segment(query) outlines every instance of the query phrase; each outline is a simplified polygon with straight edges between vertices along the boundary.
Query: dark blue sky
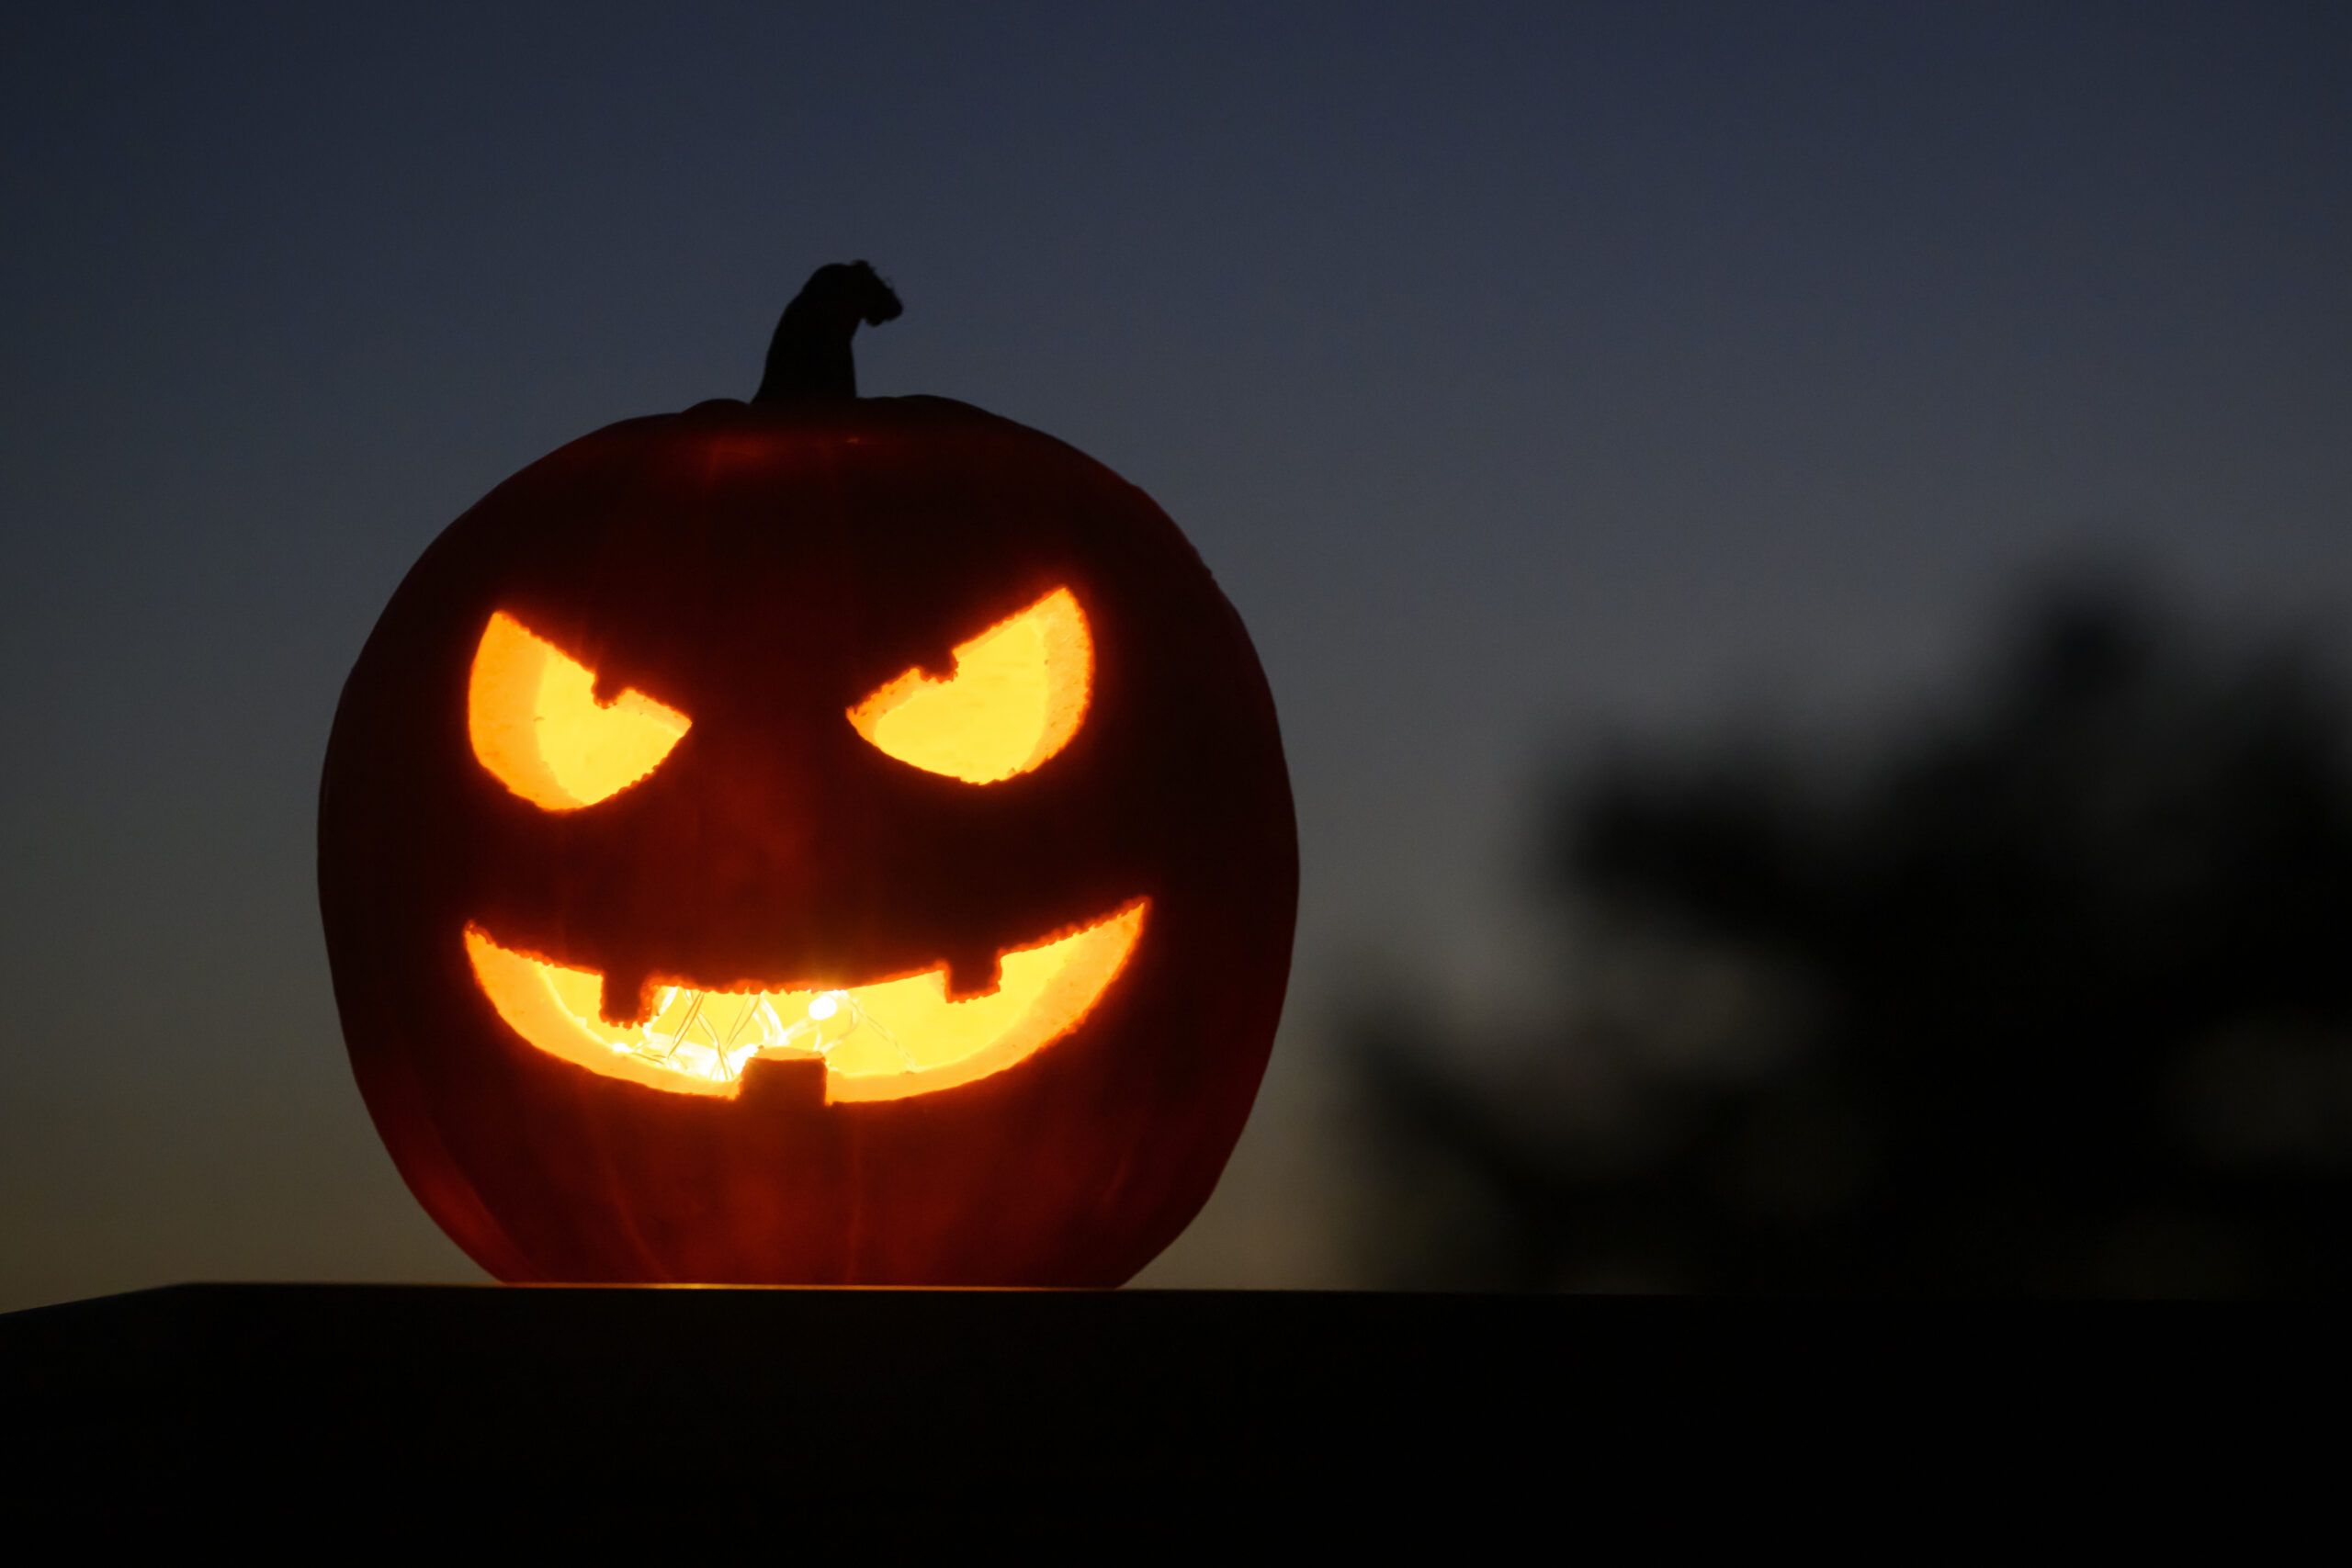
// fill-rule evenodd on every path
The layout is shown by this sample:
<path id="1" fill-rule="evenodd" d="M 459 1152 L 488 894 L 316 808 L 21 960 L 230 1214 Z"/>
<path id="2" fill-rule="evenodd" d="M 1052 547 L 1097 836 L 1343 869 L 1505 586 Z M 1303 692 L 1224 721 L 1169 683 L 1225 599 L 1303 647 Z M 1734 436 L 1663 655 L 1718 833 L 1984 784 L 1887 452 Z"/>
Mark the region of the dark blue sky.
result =
<path id="1" fill-rule="evenodd" d="M 1186 526 L 1253 629 L 1282 707 L 1305 837 L 1301 961 L 1283 1052 L 1303 1052 L 1345 954 L 1387 953 L 1462 990 L 1509 990 L 1509 864 L 1535 763 L 1623 728 L 1662 732 L 1766 711 L 1829 718 L 1894 704 L 1942 678 L 2025 571 L 2086 554 L 2146 563 L 2211 615 L 2335 631 L 2352 604 L 2352 14 L 2340 5 L 1200 6 L 1144 21 L 1108 7 L 76 7 L 16 4 L 0 23 L 0 1306 L 194 1275 L 465 1277 L 378 1149 L 342 1060 L 311 892 L 312 793 L 339 683 L 390 591 L 432 535 L 504 474 L 591 427 L 752 388 L 776 310 L 814 265 L 867 255 L 899 287 L 907 316 L 859 340 L 865 389 L 958 396 L 1068 438 L 1145 486 Z"/>

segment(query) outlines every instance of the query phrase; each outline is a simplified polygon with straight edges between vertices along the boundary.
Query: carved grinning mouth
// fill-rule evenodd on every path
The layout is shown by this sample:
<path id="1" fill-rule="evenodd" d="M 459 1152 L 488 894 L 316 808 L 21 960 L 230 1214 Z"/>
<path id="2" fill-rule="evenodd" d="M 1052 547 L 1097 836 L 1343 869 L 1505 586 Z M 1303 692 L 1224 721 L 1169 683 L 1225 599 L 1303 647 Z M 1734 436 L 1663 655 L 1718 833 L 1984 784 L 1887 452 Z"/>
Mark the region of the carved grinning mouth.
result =
<path id="1" fill-rule="evenodd" d="M 951 1002 L 945 995 L 947 965 L 854 987 L 806 986 L 773 990 L 710 990 L 677 984 L 659 992 L 653 1017 L 645 1025 L 617 1026 L 601 1017 L 602 976 L 505 948 L 479 925 L 468 925 L 463 936 L 478 983 L 504 1022 L 529 1044 L 590 1071 L 671 1092 L 733 1098 L 753 1060 L 822 1061 L 829 1102 L 896 1099 L 946 1089 L 1003 1071 L 1067 1034 L 1089 1013 L 1122 971 L 1142 931 L 1149 901 L 1138 897 L 1104 917 L 1002 954 L 1001 982 L 995 991 Z"/>

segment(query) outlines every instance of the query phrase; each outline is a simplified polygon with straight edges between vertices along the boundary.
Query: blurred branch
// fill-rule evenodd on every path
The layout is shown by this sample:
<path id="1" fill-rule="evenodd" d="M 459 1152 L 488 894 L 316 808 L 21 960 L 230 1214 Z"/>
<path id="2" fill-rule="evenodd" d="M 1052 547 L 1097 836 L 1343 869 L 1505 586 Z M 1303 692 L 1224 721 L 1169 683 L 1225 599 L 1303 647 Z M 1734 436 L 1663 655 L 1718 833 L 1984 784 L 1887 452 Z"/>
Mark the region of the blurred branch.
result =
<path id="1" fill-rule="evenodd" d="M 1710 1291 L 2345 1293 L 2352 1283 L 2352 799 L 2341 694 L 2314 661 L 2289 648 L 2211 651 L 2149 601 L 2080 585 L 2044 597 L 1969 698 L 1834 790 L 1805 786 L 1766 747 L 1620 764 L 1557 790 L 1539 868 L 1555 895 L 1588 913 L 1568 1026 L 1518 1051 L 1465 1053 L 1430 1030 L 1361 1029 L 1355 1048 L 1394 1193 L 1435 1179 L 1450 1191 L 1457 1245 L 1420 1225 L 1374 1226 L 1374 1261 L 1394 1280 L 1537 1288 L 1633 1281 Z M 1713 995 L 1713 1046 L 1694 1052 L 1690 1015 Z"/>

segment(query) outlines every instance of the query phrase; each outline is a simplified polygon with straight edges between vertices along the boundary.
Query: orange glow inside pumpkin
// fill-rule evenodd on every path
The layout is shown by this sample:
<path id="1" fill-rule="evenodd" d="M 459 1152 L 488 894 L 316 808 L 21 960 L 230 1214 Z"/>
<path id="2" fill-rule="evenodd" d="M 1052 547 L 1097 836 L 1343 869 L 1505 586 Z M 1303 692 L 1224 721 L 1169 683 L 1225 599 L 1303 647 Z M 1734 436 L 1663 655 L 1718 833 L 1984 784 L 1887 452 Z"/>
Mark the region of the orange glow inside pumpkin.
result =
<path id="1" fill-rule="evenodd" d="M 493 613 L 477 649 L 469 677 L 469 728 L 475 755 L 508 789 L 547 810 L 572 810 L 602 801 L 652 772 L 691 727 L 688 716 L 631 689 L 605 705 L 594 698 L 594 673 L 502 612 Z"/>
<path id="2" fill-rule="evenodd" d="M 1145 922 L 1149 900 L 1139 898 L 1090 925 L 1001 955 L 1001 981 L 992 993 L 948 1000 L 945 964 L 906 976 L 852 987 L 807 986 L 777 990 L 717 990 L 674 984 L 658 992 L 653 1018 L 644 1025 L 616 1026 L 601 1017 L 602 976 L 506 949 L 478 926 L 468 926 L 463 937 L 477 981 L 503 1021 L 531 1045 L 594 1072 L 673 1092 L 733 1097 L 753 1059 L 823 1060 L 828 1101 L 888 1100 L 949 1088 L 1001 1072 L 1068 1033 L 1092 1010 L 1130 957 Z"/>
<path id="3" fill-rule="evenodd" d="M 1074 595 L 1065 587 L 954 649 L 955 671 L 944 680 L 934 680 L 917 669 L 907 670 L 847 711 L 851 724 L 886 755 L 924 770 L 977 784 L 995 783 L 1035 769 L 1064 747 L 1083 723 L 1091 686 L 1093 655 L 1088 623 Z"/>
<path id="4" fill-rule="evenodd" d="M 1139 898 L 1100 919 L 1000 955 L 1001 980 L 994 991 L 950 1001 L 946 965 L 854 987 L 701 988 L 681 982 L 660 990 L 652 1018 L 641 1025 L 616 1026 L 602 1016 L 603 976 L 506 948 L 477 925 L 463 933 L 476 979 L 503 1021 L 533 1046 L 597 1073 L 673 1092 L 734 1097 L 754 1058 L 822 1060 L 829 1101 L 893 1099 L 945 1089 L 1003 1070 L 1066 1034 L 1086 1016 L 1129 959 L 1149 903 Z M 1063 748 L 1084 722 L 1094 660 L 1091 632 L 1075 595 L 1064 587 L 954 648 L 955 671 L 943 680 L 910 668 L 846 712 L 850 724 L 873 746 L 907 764 L 980 785 L 1032 771 Z M 605 704 L 594 700 L 594 673 L 503 612 L 493 613 L 476 649 L 469 682 L 469 728 L 476 758 L 512 792 L 551 812 L 577 809 L 606 799 L 657 768 L 692 725 L 688 716 L 631 689 Z"/>

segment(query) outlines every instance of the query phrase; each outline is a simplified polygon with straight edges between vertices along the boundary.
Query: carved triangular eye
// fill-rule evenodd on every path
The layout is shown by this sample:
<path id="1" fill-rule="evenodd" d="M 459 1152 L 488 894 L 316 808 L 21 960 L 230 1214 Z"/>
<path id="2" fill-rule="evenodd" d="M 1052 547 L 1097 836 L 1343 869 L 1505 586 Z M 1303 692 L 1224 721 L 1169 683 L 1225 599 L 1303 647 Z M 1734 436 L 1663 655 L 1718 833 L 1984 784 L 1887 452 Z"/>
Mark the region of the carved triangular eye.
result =
<path id="1" fill-rule="evenodd" d="M 978 784 L 998 782 L 1035 769 L 1069 743 L 1083 723 L 1091 693 L 1093 661 L 1091 631 L 1076 596 L 1065 587 L 954 649 L 955 672 L 938 681 L 913 668 L 891 680 L 848 711 L 849 720 L 863 737 L 883 752 L 913 766 Z"/>
<path id="2" fill-rule="evenodd" d="M 631 689 L 605 705 L 594 697 L 594 673 L 502 612 L 493 613 L 475 652 L 469 687 L 469 727 L 475 757 L 510 790 L 544 809 L 562 811 L 596 804 L 651 773 L 692 726 L 688 716 Z"/>

